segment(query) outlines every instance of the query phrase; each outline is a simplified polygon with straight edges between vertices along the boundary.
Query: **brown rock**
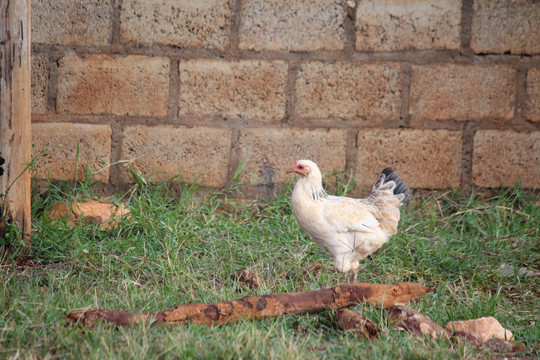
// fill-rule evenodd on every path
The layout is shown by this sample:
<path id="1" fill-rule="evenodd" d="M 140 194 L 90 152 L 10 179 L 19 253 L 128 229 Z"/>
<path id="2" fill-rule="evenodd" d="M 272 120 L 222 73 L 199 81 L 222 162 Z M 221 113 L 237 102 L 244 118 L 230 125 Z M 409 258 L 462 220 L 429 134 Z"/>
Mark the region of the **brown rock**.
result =
<path id="1" fill-rule="evenodd" d="M 385 167 L 393 167 L 410 188 L 441 188 L 460 185 L 461 175 L 462 133 L 458 131 L 438 130 L 364 129 L 359 131 L 357 142 L 358 146 L 357 153 L 357 164 L 356 177 L 358 184 L 369 190 L 379 174 Z"/>
<path id="2" fill-rule="evenodd" d="M 446 324 L 445 329 L 451 333 L 461 333 L 472 336 L 481 343 L 484 343 L 493 337 L 504 340 L 511 340 L 513 337 L 512 333 L 508 330 L 502 327 L 500 323 L 494 317 L 481 317 L 483 318 L 460 321 L 452 321 Z"/>
<path id="3" fill-rule="evenodd" d="M 336 311 L 336 320 L 339 327 L 344 331 L 353 333 L 357 336 L 362 339 L 374 339 L 380 336 L 381 329 L 377 325 L 370 320 L 353 311 L 343 308 Z"/>
<path id="4" fill-rule="evenodd" d="M 353 63 L 337 63 L 309 62 L 301 66 L 297 76 L 296 87 L 297 111 L 301 117 L 322 118 L 334 117 L 353 118 L 357 117 L 364 118 L 392 119 L 400 116 L 401 108 L 401 84 L 402 77 L 400 65 L 393 63 L 375 64 Z"/>
<path id="5" fill-rule="evenodd" d="M 446 0 L 442 1 L 418 0 L 413 3 L 407 3 L 400 0 L 368 0 L 359 2 L 356 15 L 356 49 L 364 51 L 393 51 L 415 49 L 423 50 L 432 49 L 459 49 L 460 43 L 461 0 Z"/>
<path id="6" fill-rule="evenodd" d="M 183 62 L 179 64 L 180 78 L 179 115 L 191 115 L 200 116 L 213 115 L 267 121 L 278 121 L 284 117 L 286 104 L 285 89 L 287 73 L 287 64 L 282 61 L 267 61 L 255 60 L 233 61 L 211 60 L 193 60 Z"/>
<path id="7" fill-rule="evenodd" d="M 246 269 L 237 273 L 237 278 L 240 282 L 245 284 L 251 288 L 257 288 L 265 284 L 265 279 L 260 275 L 248 269 Z"/>
<path id="8" fill-rule="evenodd" d="M 309 276 L 310 275 L 317 276 L 317 275 L 322 268 L 322 267 L 321 263 L 317 262 L 314 263 L 309 265 L 305 267 L 302 271 L 302 276 L 305 278 Z"/>
<path id="9" fill-rule="evenodd" d="M 343 2 L 331 0 L 282 0 L 278 1 L 258 0 L 242 1 L 241 15 L 242 15 L 240 31 L 240 48 L 259 51 L 264 50 L 306 51 L 323 50 L 343 50 L 345 39 L 343 24 L 346 13 L 343 7 Z"/>
<path id="10" fill-rule="evenodd" d="M 464 121 L 491 118 L 511 119 L 514 113 L 516 70 L 507 66 L 489 65 L 485 66 L 469 65 L 441 64 L 443 65 L 429 65 L 413 66 L 410 89 L 410 109 L 413 119 L 446 120 L 453 120 Z"/>
<path id="11" fill-rule="evenodd" d="M 494 130 L 479 130 L 475 135 L 474 140 L 474 144 L 472 170 L 472 179 L 475 185 L 486 187 L 512 186 L 519 179 L 523 188 L 533 188 L 538 187 L 538 180 L 540 177 L 540 131 L 530 132 L 526 133 L 510 131 Z"/>
<path id="12" fill-rule="evenodd" d="M 64 218 L 68 219 L 68 224 L 73 226 L 77 225 L 81 225 L 83 220 L 91 224 L 98 223 L 101 229 L 110 229 L 117 226 L 117 221 L 123 218 L 129 217 L 130 211 L 124 204 L 115 204 L 98 201 L 85 201 L 81 202 L 73 202 L 66 206 L 65 204 L 61 203 L 54 204 L 49 210 L 49 216 L 55 223 L 57 219 Z"/>
<path id="13" fill-rule="evenodd" d="M 390 318 L 395 322 L 398 328 L 403 328 L 412 333 L 418 336 L 426 336 L 431 339 L 442 338 L 449 338 L 447 331 L 434 322 L 428 317 L 404 304 L 397 304 L 387 309 Z"/>
<path id="14" fill-rule="evenodd" d="M 69 56 L 60 59 L 58 74 L 58 90 L 57 109 L 58 113 L 79 114 L 102 114 L 125 115 L 158 116 L 166 115 L 169 92 L 169 59 L 160 57 L 131 56 L 114 58 L 104 55 L 95 55 L 87 57 Z"/>

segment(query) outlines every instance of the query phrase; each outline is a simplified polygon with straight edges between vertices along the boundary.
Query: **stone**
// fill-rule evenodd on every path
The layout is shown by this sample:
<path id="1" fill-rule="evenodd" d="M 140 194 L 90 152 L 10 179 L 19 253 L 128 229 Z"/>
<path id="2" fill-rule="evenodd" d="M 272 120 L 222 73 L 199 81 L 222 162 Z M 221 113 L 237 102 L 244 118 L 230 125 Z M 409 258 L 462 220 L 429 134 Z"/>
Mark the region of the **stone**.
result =
<path id="1" fill-rule="evenodd" d="M 461 321 L 453 321 L 449 322 L 445 325 L 445 329 L 451 333 L 463 333 L 471 336 L 483 343 L 488 341 L 493 337 L 504 340 L 511 340 L 513 336 L 512 332 L 502 327 L 500 323 L 493 317 L 489 316 L 490 317 L 483 317 L 478 319 L 474 319 Z"/>
<path id="2" fill-rule="evenodd" d="M 336 311 L 336 321 L 339 327 L 345 332 L 350 332 L 354 334 L 361 339 L 375 339 L 379 337 L 381 333 L 380 327 L 374 323 L 372 321 L 353 311 L 345 308 L 341 308 Z"/>
<path id="3" fill-rule="evenodd" d="M 197 182 L 204 186 L 222 187 L 226 184 L 231 143 L 231 130 L 220 128 L 176 126 L 153 126 L 135 125 L 126 127 L 123 132 L 123 138 L 121 146 L 121 159 L 132 161 L 131 167 L 142 175 L 151 175 L 151 181 L 155 182 L 166 181 L 179 174 L 182 180 L 187 183 Z M 127 169 L 123 169 L 121 176 L 121 181 L 127 183 L 135 182 L 132 175 Z"/>
<path id="4" fill-rule="evenodd" d="M 109 179 L 109 165 L 111 161 L 111 129 L 109 125 L 101 125 L 62 123 L 33 123 L 32 128 L 32 158 L 36 159 L 36 167 L 31 176 L 41 179 L 73 180 L 74 179 L 85 180 L 87 166 L 91 173 L 91 180 L 99 181 L 107 183 Z"/>
<path id="5" fill-rule="evenodd" d="M 472 177 L 473 183 L 479 186 L 495 188 L 501 186 L 510 187 L 519 180 L 523 188 L 537 188 L 540 175 L 540 131 L 524 132 L 516 132 L 508 130 L 478 130 L 474 137 L 474 145 L 472 165 Z"/>
<path id="6" fill-rule="evenodd" d="M 237 281 L 241 284 L 245 285 L 253 289 L 261 287 L 265 285 L 265 280 L 262 276 L 257 273 L 256 273 L 249 269 L 244 269 L 246 270 L 239 271 L 236 275 L 235 277 Z"/>
<path id="7" fill-rule="evenodd" d="M 389 317 L 395 324 L 395 328 L 399 330 L 404 329 L 417 336 L 422 337 L 427 337 L 433 340 L 437 338 L 449 339 L 449 335 L 446 330 L 441 327 L 423 314 L 404 304 L 395 304 L 387 309 Z"/>
<path id="8" fill-rule="evenodd" d="M 442 64 L 440 65 L 425 65 L 413 66 L 411 78 L 410 93 L 410 112 L 413 119 L 446 120 L 468 121 L 494 118 L 503 119 L 511 119 L 514 114 L 514 108 L 517 71 L 507 66 L 491 65 L 466 65 Z"/>
<path id="9" fill-rule="evenodd" d="M 512 54 L 540 54 L 540 2 L 527 0 L 474 0 L 473 5 L 471 48 L 477 53 L 503 54 L 508 52 Z"/>
<path id="10" fill-rule="evenodd" d="M 91 0 L 32 0 L 31 5 L 31 11 L 32 43 L 39 44 L 64 45 L 87 46 L 104 46 L 110 44 L 112 37 L 113 1 Z"/>
<path id="11" fill-rule="evenodd" d="M 249 0 L 241 2 L 240 49 L 259 51 L 265 50 L 304 51 L 329 50 L 343 50 L 345 39 L 345 33 L 343 24 L 346 13 L 342 2 L 333 0 Z"/>
<path id="12" fill-rule="evenodd" d="M 60 59 L 58 74 L 58 84 L 57 111 L 61 114 L 86 114 L 103 115 L 108 114 L 117 115 L 166 116 L 169 93 L 169 76 L 170 70 L 169 59 L 161 57 L 129 56 L 123 57 L 112 57 L 105 55 L 94 55 L 86 57 L 71 55 Z"/>
<path id="13" fill-rule="evenodd" d="M 49 63 L 48 56 L 45 54 L 33 53 L 31 57 L 31 87 L 32 91 L 31 108 L 32 114 L 43 114 L 47 112 L 48 83 L 49 77 Z"/>
<path id="14" fill-rule="evenodd" d="M 392 63 L 378 64 L 352 63 L 336 63 L 308 62 L 301 66 L 297 76 L 296 85 L 296 110 L 301 117 L 322 118 L 334 117 L 347 118 L 372 118 L 393 119 L 399 117 L 401 110 L 401 98 L 402 94 L 401 87 L 402 76 L 399 64 Z"/>
<path id="15" fill-rule="evenodd" d="M 462 131 L 436 130 L 402 129 L 363 129 L 358 132 L 357 143 L 357 160 L 356 179 L 358 184 L 369 190 L 382 170 L 387 167 L 393 167 L 409 188 L 446 188 L 452 186 L 459 187 L 461 180 L 462 137 Z"/>
<path id="16" fill-rule="evenodd" d="M 120 28 L 121 42 L 133 42 L 136 46 L 143 45 L 151 46 L 157 44 L 173 46 L 181 48 L 204 48 L 225 50 L 229 44 L 229 34 L 231 30 L 231 0 L 172 0 L 150 1 L 122 0 Z"/>
<path id="17" fill-rule="evenodd" d="M 88 201 L 72 202 L 66 206 L 64 203 L 56 203 L 49 209 L 47 213 L 50 219 L 52 219 L 52 223 L 58 222 L 58 219 L 65 219 L 66 223 L 72 227 L 83 225 L 85 221 L 90 224 L 99 224 L 99 228 L 103 230 L 113 229 L 117 227 L 120 220 L 130 218 L 130 212 L 126 205 L 122 203 L 116 204 L 99 201 L 89 200 Z"/>
<path id="18" fill-rule="evenodd" d="M 179 66 L 180 76 L 179 116 L 187 115 L 194 116 L 205 116 L 209 115 L 274 122 L 281 120 L 285 114 L 286 102 L 287 64 L 281 61 L 244 60 L 240 61 L 205 60 L 181 61 Z"/>
<path id="19" fill-rule="evenodd" d="M 454 0 L 435 1 L 429 0 L 417 0 L 413 2 L 405 2 L 401 0 L 369 0 L 359 2 L 356 12 L 356 49 L 360 51 L 371 51 L 382 52 L 408 50 L 416 49 L 421 50 L 439 49 L 448 50 L 455 50 L 460 48 L 461 12 L 462 0 Z"/>
<path id="20" fill-rule="evenodd" d="M 243 168 L 244 172 L 244 184 L 257 184 L 262 180 L 265 184 L 284 183 L 290 181 L 292 176 L 285 172 L 299 159 L 309 159 L 316 162 L 324 175 L 332 171 L 345 171 L 346 130 L 333 129 L 329 130 L 323 129 L 310 130 L 306 129 L 247 128 L 240 130 L 239 141 L 239 159 L 244 162 Z"/>
<path id="21" fill-rule="evenodd" d="M 532 270 L 530 270 L 524 267 L 517 268 L 513 266 L 506 264 L 502 263 L 499 268 L 497 272 L 502 275 L 505 276 L 513 276 L 517 274 L 519 276 L 525 276 L 538 277 L 540 276 L 540 272 L 536 272 Z"/>
<path id="22" fill-rule="evenodd" d="M 525 108 L 525 118 L 530 121 L 535 122 L 540 122 L 540 67 L 536 67 L 527 71 L 526 84 L 526 94 L 527 100 Z"/>

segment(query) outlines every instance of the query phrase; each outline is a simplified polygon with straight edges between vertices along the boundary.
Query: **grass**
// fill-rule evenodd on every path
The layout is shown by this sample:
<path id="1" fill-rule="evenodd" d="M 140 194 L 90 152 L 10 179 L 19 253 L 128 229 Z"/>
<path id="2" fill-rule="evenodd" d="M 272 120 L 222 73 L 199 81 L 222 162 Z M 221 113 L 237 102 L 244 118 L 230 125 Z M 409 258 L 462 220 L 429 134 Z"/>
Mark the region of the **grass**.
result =
<path id="1" fill-rule="evenodd" d="M 43 213 L 55 201 L 95 198 L 91 184 L 83 182 L 74 187 L 50 184 L 45 192 L 33 194 L 32 266 L 18 267 L 5 255 L 0 268 L 0 358 L 124 358 L 128 359 L 169 358 L 241 358 L 302 359 L 310 358 L 445 359 L 491 358 L 497 355 L 467 344 L 421 339 L 393 331 L 383 310 L 369 306 L 353 308 L 381 325 L 383 333 L 377 341 L 360 340 L 338 328 L 330 311 L 321 314 L 297 315 L 259 321 L 250 321 L 214 328 L 197 325 L 157 328 L 142 325 L 132 328 L 115 328 L 102 324 L 92 329 L 66 325 L 65 316 L 72 310 L 101 308 L 120 309 L 137 312 L 155 311 L 193 302 L 219 302 L 250 295 L 319 289 L 350 281 L 349 276 L 330 272 L 331 258 L 298 229 L 290 207 L 290 189 L 276 199 L 254 205 L 231 205 L 230 192 L 209 194 L 203 201 L 195 196 L 196 186 L 187 187 L 174 180 L 169 183 L 151 186 L 140 183 L 124 197 L 133 215 L 113 230 L 100 230 L 97 225 L 88 224 L 72 228 L 63 223 L 53 224 Z M 359 281 L 385 283 L 408 281 L 420 282 L 433 290 L 410 305 L 442 325 L 451 320 L 494 316 L 525 345 L 524 357 L 540 357 L 539 278 L 519 275 L 516 270 L 522 267 L 540 271 L 540 223 L 539 196 L 516 187 L 500 191 L 488 198 L 452 191 L 424 196 L 416 195 L 404 210 L 399 233 L 372 256 L 361 263 Z M 232 275 L 246 267 L 260 274 L 267 280 L 263 287 L 255 289 L 240 286 Z M 316 276 L 301 277 L 302 268 L 316 261 L 323 263 L 323 270 Z M 516 273 L 507 277 L 497 272 L 501 263 L 515 266 Z M 349 185 L 338 187 L 341 193 L 349 190 Z"/>

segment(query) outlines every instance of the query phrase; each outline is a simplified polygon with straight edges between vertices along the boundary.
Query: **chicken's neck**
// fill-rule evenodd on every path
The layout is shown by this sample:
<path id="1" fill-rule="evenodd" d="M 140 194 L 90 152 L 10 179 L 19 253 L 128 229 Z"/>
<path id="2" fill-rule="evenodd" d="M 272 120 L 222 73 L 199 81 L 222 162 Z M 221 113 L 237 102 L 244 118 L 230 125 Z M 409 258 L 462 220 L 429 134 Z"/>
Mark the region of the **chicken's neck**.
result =
<path id="1" fill-rule="evenodd" d="M 308 177 L 303 177 L 298 180 L 294 192 L 297 192 L 297 195 L 303 197 L 304 199 L 308 198 L 312 200 L 318 200 L 323 199 L 328 197 L 328 195 L 325 191 L 322 186 L 322 178 L 315 176 L 306 176 Z"/>

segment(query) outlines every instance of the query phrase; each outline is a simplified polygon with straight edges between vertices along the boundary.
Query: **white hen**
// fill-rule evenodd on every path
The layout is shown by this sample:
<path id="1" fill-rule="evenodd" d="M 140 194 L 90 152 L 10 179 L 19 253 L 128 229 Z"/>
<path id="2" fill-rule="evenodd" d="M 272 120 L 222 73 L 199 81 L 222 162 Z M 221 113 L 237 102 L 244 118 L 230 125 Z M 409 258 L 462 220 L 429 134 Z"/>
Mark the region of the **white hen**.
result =
<path id="1" fill-rule="evenodd" d="M 315 241 L 332 255 L 336 270 L 343 272 L 353 271 L 358 272 L 359 260 L 363 259 L 377 250 L 397 232 L 397 227 L 400 217 L 400 207 L 409 199 L 409 190 L 393 169 L 389 168 L 383 170 L 376 181 L 368 198 L 362 199 L 355 199 L 328 195 L 323 188 L 321 171 L 315 163 L 309 160 L 298 160 L 286 173 L 294 172 L 301 175 L 296 184 L 292 196 L 292 207 L 299 226 Z"/>

